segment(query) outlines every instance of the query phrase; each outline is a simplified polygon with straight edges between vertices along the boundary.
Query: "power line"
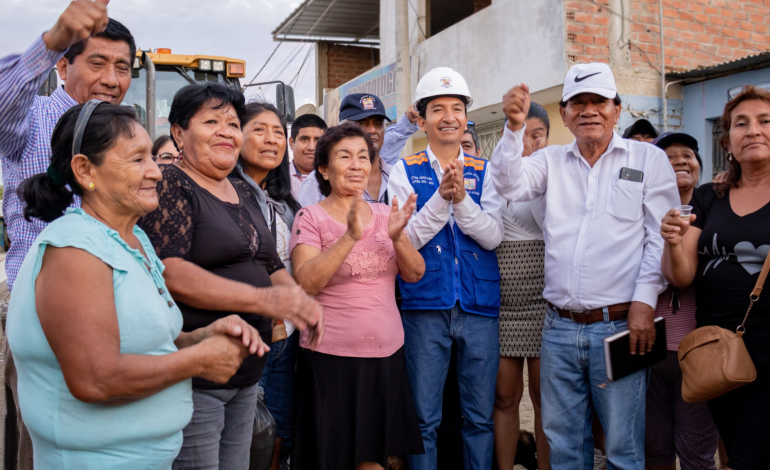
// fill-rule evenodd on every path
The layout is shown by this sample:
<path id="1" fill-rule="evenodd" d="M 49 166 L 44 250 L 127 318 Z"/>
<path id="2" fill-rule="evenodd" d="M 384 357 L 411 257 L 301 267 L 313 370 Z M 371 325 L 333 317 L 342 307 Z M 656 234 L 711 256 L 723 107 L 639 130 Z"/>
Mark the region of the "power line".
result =
<path id="1" fill-rule="evenodd" d="M 313 25 L 307 32 L 299 43 L 300 43 L 295 54 L 291 58 L 291 59 L 281 71 L 272 75 L 272 77 L 266 81 L 272 81 L 278 76 L 280 76 L 293 61 L 299 53 L 300 46 L 304 44 L 309 36 L 320 22 L 326 15 L 338 0 L 333 0 L 326 8 Z M 293 24 L 291 30 L 284 35 L 281 42 L 283 42 L 288 34 L 290 33 L 294 26 Z M 263 93 L 267 91 L 270 87 L 269 85 L 263 92 Z M 302 12 L 301 12 L 295 17 L 298 19 Z M 309 3 L 305 5 L 305 9 L 306 8 Z M 253 83 L 253 79 L 251 83 Z"/>
<path id="2" fill-rule="evenodd" d="M 247 86 L 251 85 L 256 79 L 259 75 L 264 69 L 270 61 L 275 54 L 279 47 L 283 44 L 283 40 L 282 39 L 274 49 L 266 61 L 260 69 L 255 75 L 252 79 Z"/>
<path id="3" fill-rule="evenodd" d="M 307 73 L 310 68 L 311 67 L 307 67 L 301 78 L 297 84 L 296 88 L 299 89 L 299 88 L 302 84 Z"/>
<path id="4" fill-rule="evenodd" d="M 288 32 L 284 35 L 284 39 L 281 39 L 268 58 L 260 69 L 255 75 L 252 79 L 247 86 L 252 84 L 256 79 L 259 75 L 265 68 L 275 54 L 278 49 L 283 43 L 287 34 L 291 33 L 299 18 L 301 14 L 302 14 L 309 3 L 304 5 L 302 9 L 296 16 Z"/>
<path id="5" fill-rule="evenodd" d="M 296 81 L 298 78 L 302 69 L 304 66 L 313 50 L 312 48 L 309 48 L 308 52 L 302 62 L 296 74 L 289 83 L 291 86 L 291 83 Z"/>

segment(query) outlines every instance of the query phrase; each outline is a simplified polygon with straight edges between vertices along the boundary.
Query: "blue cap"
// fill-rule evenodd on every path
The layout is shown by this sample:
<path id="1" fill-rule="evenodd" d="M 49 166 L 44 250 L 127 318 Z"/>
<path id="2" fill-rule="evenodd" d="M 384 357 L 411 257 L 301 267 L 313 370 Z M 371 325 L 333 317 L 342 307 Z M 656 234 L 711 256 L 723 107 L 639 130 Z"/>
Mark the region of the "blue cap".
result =
<path id="1" fill-rule="evenodd" d="M 340 107 L 339 120 L 360 121 L 372 116 L 379 116 L 389 121 L 391 120 L 386 116 L 385 106 L 377 95 L 358 93 L 354 93 L 346 96 L 343 100 Z"/>

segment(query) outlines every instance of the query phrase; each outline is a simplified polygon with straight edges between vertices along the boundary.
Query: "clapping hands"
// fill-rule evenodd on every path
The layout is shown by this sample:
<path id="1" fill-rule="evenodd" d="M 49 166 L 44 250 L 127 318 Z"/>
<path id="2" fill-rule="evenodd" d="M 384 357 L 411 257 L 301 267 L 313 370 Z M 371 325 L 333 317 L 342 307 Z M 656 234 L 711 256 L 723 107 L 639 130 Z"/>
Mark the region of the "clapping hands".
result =
<path id="1" fill-rule="evenodd" d="M 411 193 L 403 207 L 399 209 L 397 197 L 394 195 L 391 202 L 392 208 L 388 220 L 388 234 L 393 243 L 398 242 L 409 220 L 413 214 L 416 208 L 417 194 Z"/>

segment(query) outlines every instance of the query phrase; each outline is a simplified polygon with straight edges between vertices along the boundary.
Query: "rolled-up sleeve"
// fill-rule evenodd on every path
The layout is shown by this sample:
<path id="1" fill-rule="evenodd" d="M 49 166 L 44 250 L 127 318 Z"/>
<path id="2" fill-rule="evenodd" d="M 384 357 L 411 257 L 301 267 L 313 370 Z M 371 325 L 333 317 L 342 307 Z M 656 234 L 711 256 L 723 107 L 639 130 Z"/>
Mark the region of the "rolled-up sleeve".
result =
<path id="1" fill-rule="evenodd" d="M 650 147 L 648 157 L 649 164 L 645 176 L 647 183 L 643 194 L 644 226 L 643 256 L 632 300 L 645 303 L 655 308 L 659 294 L 665 290 L 667 284 L 662 275 L 661 262 L 664 241 L 660 235 L 661 220 L 668 210 L 680 204 L 680 200 L 674 171 L 663 151 L 654 147 Z"/>
<path id="2" fill-rule="evenodd" d="M 19 155 L 25 143 L 30 121 L 29 111 L 35 99 L 37 91 L 47 77 L 49 72 L 65 52 L 48 50 L 41 36 L 21 55 L 10 55 L 0 59 L 0 155 L 9 158 L 13 158 Z"/>

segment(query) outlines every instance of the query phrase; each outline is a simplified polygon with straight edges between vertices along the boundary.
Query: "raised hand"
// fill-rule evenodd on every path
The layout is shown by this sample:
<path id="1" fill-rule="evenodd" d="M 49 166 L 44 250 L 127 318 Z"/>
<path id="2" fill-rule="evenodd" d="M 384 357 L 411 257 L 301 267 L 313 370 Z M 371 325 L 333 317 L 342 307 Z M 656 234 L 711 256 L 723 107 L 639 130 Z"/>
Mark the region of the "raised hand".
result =
<path id="1" fill-rule="evenodd" d="M 361 213 L 365 202 L 359 197 L 354 197 L 347 217 L 347 233 L 352 239 L 356 241 L 360 240 L 363 234 L 363 224 L 361 221 Z"/>
<path id="2" fill-rule="evenodd" d="M 419 114 L 415 109 L 413 105 L 410 105 L 410 106 L 406 112 L 406 115 L 411 124 L 415 124 L 417 119 L 419 116 Z"/>
<path id="3" fill-rule="evenodd" d="M 391 212 L 388 219 L 388 234 L 393 243 L 398 242 L 409 220 L 415 211 L 417 195 L 413 193 L 411 193 L 403 207 L 399 211 L 397 196 L 393 196 Z"/>
<path id="4" fill-rule="evenodd" d="M 70 4 L 60 16 L 55 24 L 50 30 L 43 34 L 43 39 L 48 49 L 56 51 L 64 51 L 74 44 L 102 32 L 106 29 L 109 20 L 107 12 L 107 6 L 110 0 L 74 0 Z"/>
<path id="5" fill-rule="evenodd" d="M 691 224 L 695 219 L 697 215 L 691 214 L 688 221 L 679 217 L 680 213 L 678 209 L 672 209 L 667 212 L 662 221 L 660 233 L 665 242 L 671 245 L 676 245 L 682 242 L 684 236 L 688 230 Z"/>
<path id="6" fill-rule="evenodd" d="M 503 98 L 503 111 L 508 119 L 508 127 L 513 131 L 519 130 L 524 126 L 530 105 L 530 97 L 528 85 L 522 83 L 520 86 L 516 86 L 507 92 Z"/>
<path id="7" fill-rule="evenodd" d="M 438 190 L 441 197 L 450 202 L 457 191 L 454 166 L 450 163 L 446 168 L 441 182 Z"/>
<path id="8" fill-rule="evenodd" d="M 464 164 L 461 160 L 457 159 L 450 164 L 453 166 L 454 171 L 454 175 L 456 191 L 452 199 L 452 204 L 459 204 L 465 197 L 467 193 L 466 192 L 464 182 Z"/>

